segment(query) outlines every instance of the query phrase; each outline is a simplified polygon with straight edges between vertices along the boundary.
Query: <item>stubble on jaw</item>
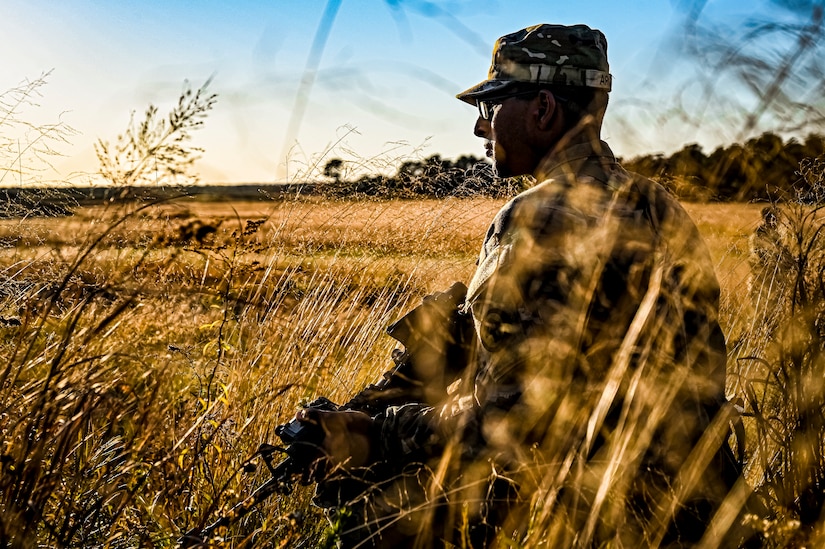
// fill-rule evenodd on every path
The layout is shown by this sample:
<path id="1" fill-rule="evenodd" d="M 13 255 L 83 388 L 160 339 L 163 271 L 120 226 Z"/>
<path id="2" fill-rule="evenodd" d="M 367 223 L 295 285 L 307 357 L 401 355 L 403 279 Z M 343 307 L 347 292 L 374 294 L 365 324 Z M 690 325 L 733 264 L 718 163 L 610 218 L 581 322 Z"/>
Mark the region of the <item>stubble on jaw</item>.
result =
<path id="1" fill-rule="evenodd" d="M 496 142 L 493 142 L 493 152 L 492 159 L 494 172 L 498 177 L 505 178 L 510 176 L 509 169 L 507 168 L 506 159 L 507 155 L 503 148 L 496 146 Z"/>

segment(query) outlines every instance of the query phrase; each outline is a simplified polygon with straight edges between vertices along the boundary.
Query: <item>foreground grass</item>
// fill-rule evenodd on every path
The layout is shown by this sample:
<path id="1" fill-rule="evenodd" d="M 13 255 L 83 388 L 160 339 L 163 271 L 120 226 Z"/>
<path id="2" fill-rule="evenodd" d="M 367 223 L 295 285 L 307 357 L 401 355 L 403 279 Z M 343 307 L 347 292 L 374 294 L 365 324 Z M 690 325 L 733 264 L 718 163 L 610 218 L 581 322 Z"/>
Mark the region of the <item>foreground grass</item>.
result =
<path id="1" fill-rule="evenodd" d="M 210 520 L 262 482 L 267 474 L 245 464 L 260 443 L 275 440 L 272 428 L 290 417 L 301 400 L 321 393 L 342 401 L 387 368 L 391 345 L 382 328 L 427 291 L 469 276 L 483 226 L 496 207 L 493 202 L 463 203 L 447 201 L 419 203 L 369 203 L 171 204 L 127 210 L 86 209 L 67 219 L 4 220 L 0 229 L 2 352 L 0 436 L 3 464 L 1 541 L 23 546 L 173 545 L 181 532 Z M 267 539 L 313 538 L 318 519 L 297 522 L 288 514 L 297 509 L 313 515 L 301 491 L 296 498 L 272 499 L 260 514 L 250 515 L 234 543 L 260 545 Z"/>
<path id="2" fill-rule="evenodd" d="M 274 427 L 291 417 L 300 401 L 323 395 L 342 402 L 387 368 L 392 345 L 383 328 L 431 292 L 471 278 L 482 237 L 501 201 L 473 200 L 366 202 L 289 201 L 262 203 L 201 203 L 184 201 L 123 209 L 89 208 L 63 219 L 0 220 L 0 453 L 0 544 L 18 546 L 174 546 L 179 534 L 210 521 L 263 482 L 268 473 L 251 459 L 259 443 L 275 441 Z M 736 340 L 749 307 L 743 298 L 749 272 L 747 239 L 759 221 L 759 205 L 688 205 L 713 251 L 722 284 L 726 329 Z M 322 520 L 308 502 L 309 490 L 300 488 L 292 497 L 274 497 L 226 535 L 228 546 L 290 545 L 312 547 L 320 543 Z"/>

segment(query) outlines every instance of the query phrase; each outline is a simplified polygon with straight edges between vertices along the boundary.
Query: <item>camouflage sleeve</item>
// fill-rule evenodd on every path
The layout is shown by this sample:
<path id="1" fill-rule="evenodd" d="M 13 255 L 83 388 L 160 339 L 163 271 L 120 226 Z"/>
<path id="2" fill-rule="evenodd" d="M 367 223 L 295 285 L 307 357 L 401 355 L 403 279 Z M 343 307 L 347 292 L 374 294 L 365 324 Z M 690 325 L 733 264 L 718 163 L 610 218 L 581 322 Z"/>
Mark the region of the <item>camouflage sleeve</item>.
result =
<path id="1" fill-rule="evenodd" d="M 436 409 L 428 405 L 415 403 L 396 406 L 391 406 L 383 413 L 374 418 L 377 426 L 376 434 L 379 438 L 378 444 L 381 457 L 383 461 L 400 461 L 406 463 L 418 460 L 423 460 L 436 454 L 443 445 L 439 434 L 438 423 L 438 413 Z"/>

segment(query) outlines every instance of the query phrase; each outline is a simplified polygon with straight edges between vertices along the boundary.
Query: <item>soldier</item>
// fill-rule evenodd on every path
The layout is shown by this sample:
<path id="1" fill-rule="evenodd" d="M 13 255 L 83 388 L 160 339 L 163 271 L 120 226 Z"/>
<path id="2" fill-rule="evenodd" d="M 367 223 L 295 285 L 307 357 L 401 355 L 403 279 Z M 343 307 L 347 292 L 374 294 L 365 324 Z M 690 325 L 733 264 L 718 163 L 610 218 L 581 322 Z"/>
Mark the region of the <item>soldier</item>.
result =
<path id="1" fill-rule="evenodd" d="M 507 541 L 526 546 L 683 546 L 709 540 L 714 546 L 739 543 L 738 513 L 748 493 L 727 442 L 731 410 L 725 398 L 726 346 L 718 321 L 719 287 L 708 251 L 695 226 L 678 202 L 656 183 L 625 171 L 599 136 L 611 86 L 605 36 L 586 26 L 536 25 L 502 37 L 495 43 L 488 78 L 457 96 L 479 110 L 474 132 L 483 139 L 499 177 L 531 175 L 537 184 L 502 207 L 487 232 L 462 311 L 472 319 L 476 336 L 475 354 L 457 394 L 442 405 L 409 403 L 373 417 L 357 412 L 306 412 L 302 419 L 319 421 L 327 434 L 324 446 L 339 470 L 382 469 L 381 478 L 403 479 L 380 485 L 385 494 L 362 497 L 355 527 L 376 546 L 504 545 Z"/>

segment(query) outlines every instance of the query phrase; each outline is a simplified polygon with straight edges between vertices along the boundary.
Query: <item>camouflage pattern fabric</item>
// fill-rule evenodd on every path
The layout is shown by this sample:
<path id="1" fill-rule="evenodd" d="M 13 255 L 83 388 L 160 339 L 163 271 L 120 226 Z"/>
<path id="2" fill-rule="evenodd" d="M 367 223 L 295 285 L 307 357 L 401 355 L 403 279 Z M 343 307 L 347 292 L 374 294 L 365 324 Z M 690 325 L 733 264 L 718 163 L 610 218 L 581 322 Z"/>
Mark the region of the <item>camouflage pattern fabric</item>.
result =
<path id="1" fill-rule="evenodd" d="M 726 444 L 727 422 L 720 413 L 725 405 L 726 347 L 717 319 L 719 288 L 708 251 L 695 226 L 680 205 L 660 185 L 622 170 L 605 142 L 572 147 L 541 168 L 547 179 L 502 208 L 487 234 L 475 276 L 469 285 L 468 299 L 483 346 L 474 392 L 480 407 L 494 409 L 507 402 L 501 413 L 485 413 L 482 433 L 496 459 L 507 456 L 507 462 L 552 464 L 539 482 L 522 479 L 522 489 L 529 494 L 540 492 L 548 474 L 565 479 L 555 486 L 559 495 L 548 511 L 546 530 L 557 533 L 559 546 L 570 546 L 576 538 L 625 545 L 699 541 L 713 513 L 739 475 Z M 702 443 L 710 447 L 701 457 L 692 453 Z M 520 387 L 520 397 L 512 399 L 513 387 Z M 569 471 L 555 469 L 559 464 L 569 464 Z M 692 480 L 689 487 L 680 483 L 688 475 Z"/>
<path id="2" fill-rule="evenodd" d="M 486 236 L 467 300 L 481 342 L 470 407 L 453 402 L 439 410 L 411 405 L 392 410 L 382 418 L 381 440 L 386 458 L 396 461 L 439 459 L 460 432 L 457 455 L 463 456 L 460 478 L 465 485 L 479 481 L 466 472 L 475 469 L 487 475 L 513 472 L 523 501 L 543 510 L 544 527 L 561 547 L 584 535 L 594 542 L 697 542 L 714 511 L 739 475 L 724 441 L 728 425 L 721 413 L 725 405 L 725 341 L 717 319 L 719 289 L 710 257 L 697 229 L 680 205 L 659 184 L 623 171 L 604 142 L 576 146 L 555 157 L 557 164 L 544 167 L 547 179 L 508 203 L 497 215 Z M 504 517 L 511 535 L 525 532 L 527 525 L 512 517 Z M 691 453 L 702 443 L 709 448 L 700 456 Z M 476 520 L 486 521 L 481 508 Z M 693 482 L 681 485 L 687 475 Z"/>
<path id="3" fill-rule="evenodd" d="M 353 501 L 358 529 L 377 547 L 438 546 L 447 542 L 473 547 L 500 546 L 506 540 L 521 543 L 539 531 L 550 546 L 682 546 L 696 543 L 741 473 L 725 441 L 729 430 L 725 393 L 726 347 L 717 319 L 719 288 L 708 252 L 696 228 L 679 203 L 658 184 L 622 170 L 605 142 L 574 146 L 553 157 L 555 164 L 543 166 L 546 179 L 503 206 L 487 232 L 465 306 L 473 316 L 479 341 L 477 356 L 461 390 L 440 407 L 414 403 L 390 408 L 377 419 L 376 444 L 385 468 L 381 493 Z"/>
<path id="4" fill-rule="evenodd" d="M 502 94 L 509 87 L 517 83 L 562 86 L 590 87 L 611 91 L 612 82 L 607 59 L 607 41 L 602 33 L 585 25 L 570 26 L 543 24 L 529 27 L 499 38 L 494 45 L 492 62 L 488 74 L 488 79 L 457 95 L 463 101 L 475 105 L 477 100 Z"/>

